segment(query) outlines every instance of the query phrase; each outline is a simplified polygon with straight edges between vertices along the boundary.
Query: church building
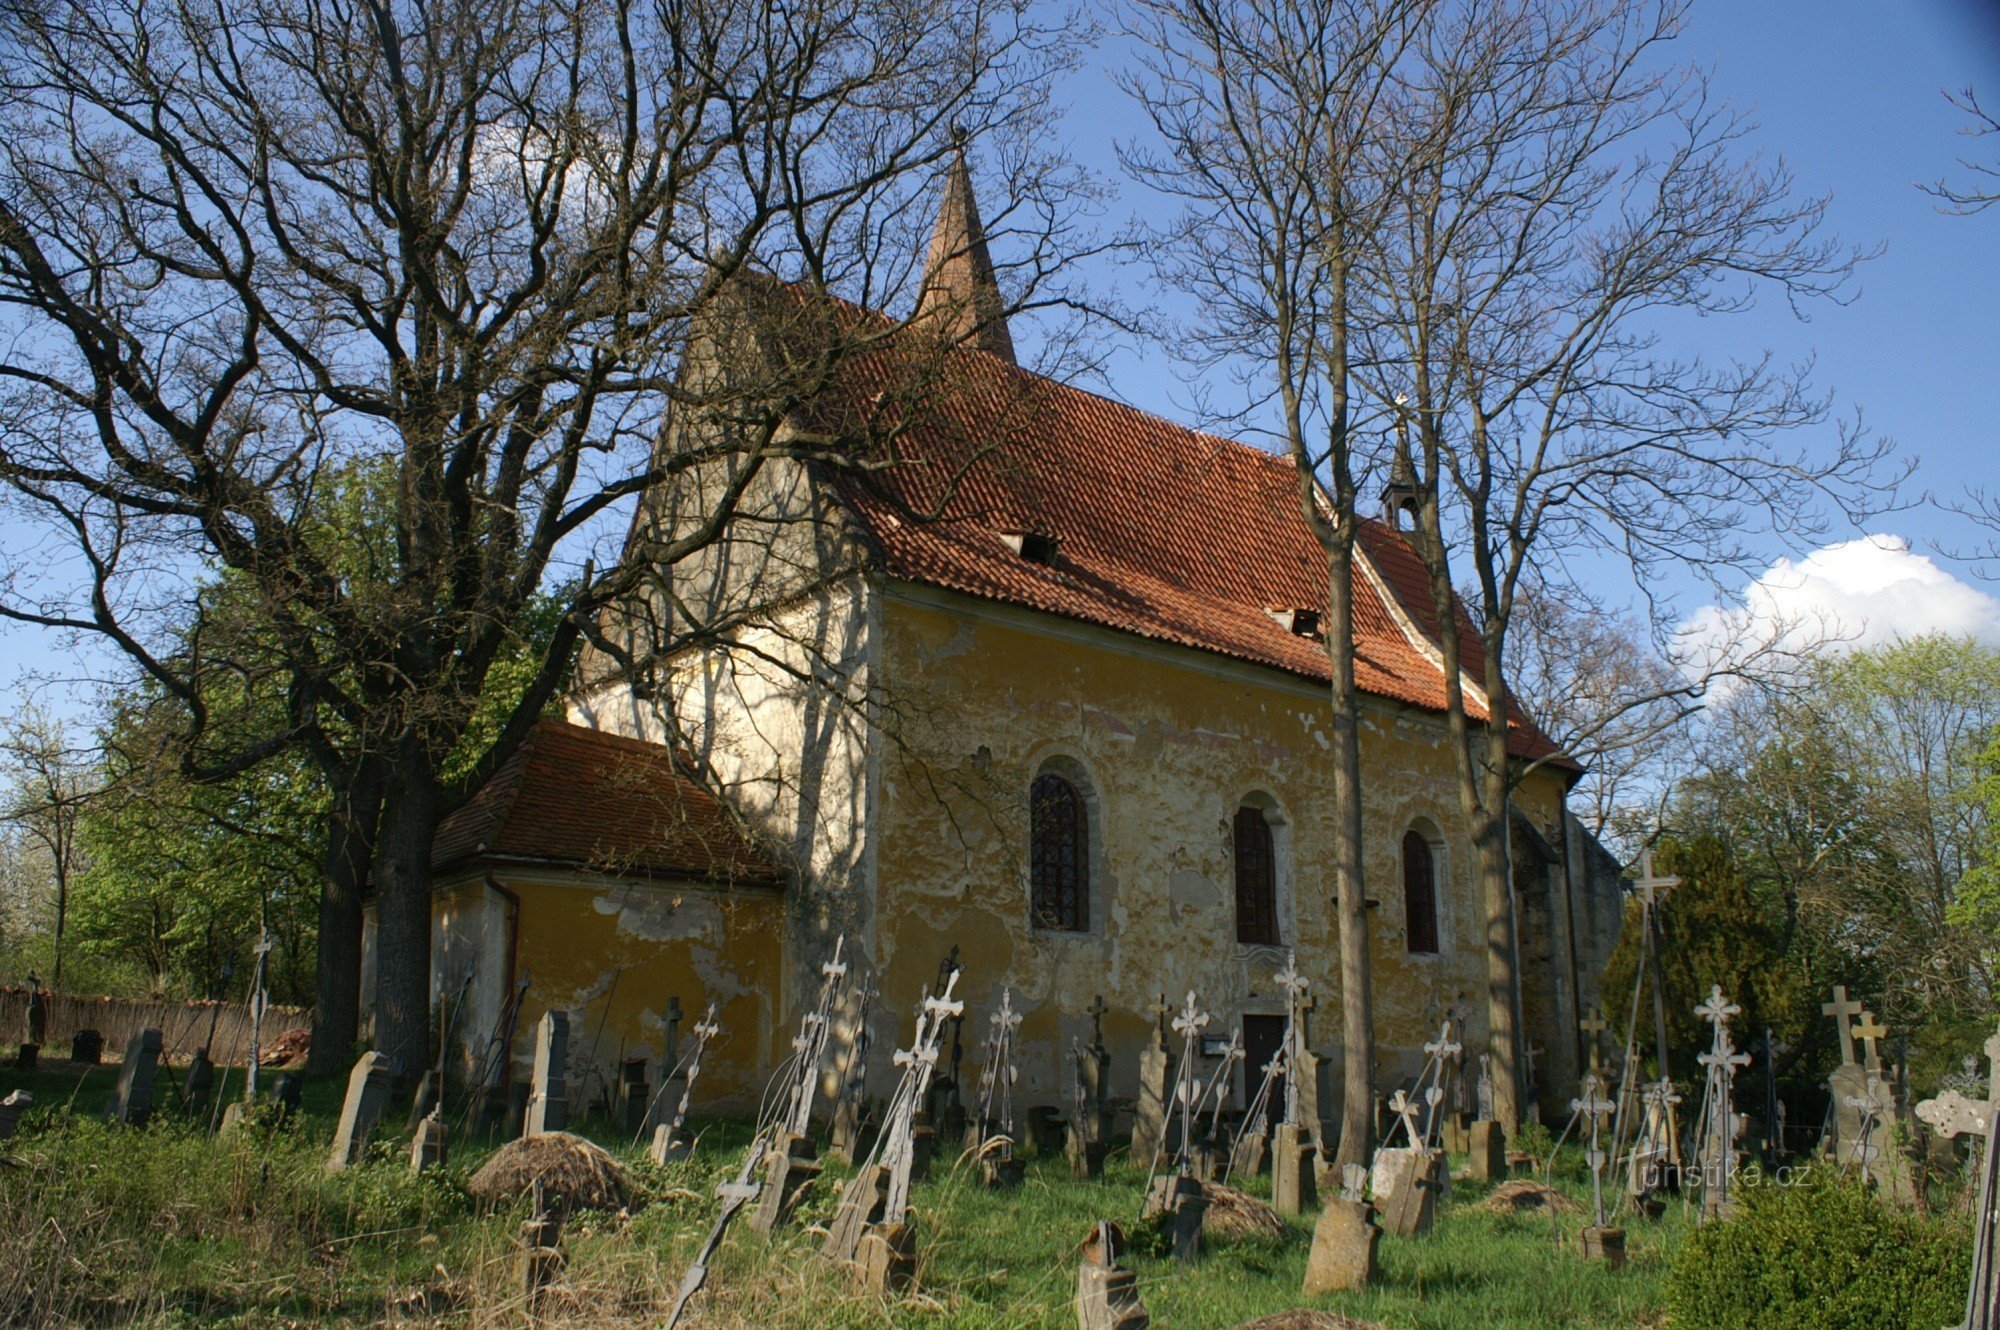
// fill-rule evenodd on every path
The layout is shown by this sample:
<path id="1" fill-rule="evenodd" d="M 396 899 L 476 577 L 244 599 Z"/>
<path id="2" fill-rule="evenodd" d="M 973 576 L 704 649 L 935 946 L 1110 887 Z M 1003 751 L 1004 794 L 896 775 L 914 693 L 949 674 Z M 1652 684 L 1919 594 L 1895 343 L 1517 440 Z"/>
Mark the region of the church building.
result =
<path id="1" fill-rule="evenodd" d="M 641 686 L 608 653 L 586 652 L 566 724 L 545 724 L 507 772 L 440 834 L 437 972 L 441 991 L 471 977 L 465 1045 L 510 1032 L 517 1076 L 525 1069 L 534 1019 L 550 1006 L 570 1012 L 572 1079 L 615 1083 L 620 1063 L 659 1058 L 713 1001 L 722 1032 L 703 1072 L 709 1106 L 752 1108 L 764 1077 L 781 1062 L 836 943 L 876 993 L 867 1013 L 879 1085 L 947 957 L 962 966 L 966 1079 L 1003 988 L 1023 1017 L 1017 1103 L 1060 1103 L 1071 1041 L 1089 1042 L 1098 1000 L 1114 1095 L 1129 1096 L 1158 1005 L 1194 992 L 1220 1037 L 1237 1028 L 1259 1066 L 1286 1010 L 1274 977 L 1291 956 L 1310 982 L 1322 1111 L 1335 1119 L 1346 1065 L 1341 1047 L 1323 555 L 1304 521 L 1290 461 L 1030 372 L 1017 364 L 964 161 L 949 173 L 912 331 L 936 330 L 922 391 L 907 391 L 890 355 L 855 357 L 798 430 L 837 432 L 852 413 L 896 417 L 893 464 L 858 474 L 800 459 L 766 463 L 741 502 L 754 516 L 672 587 L 675 601 L 716 614 L 749 585 L 789 577 L 788 590 Z M 1438 621 L 1421 562 L 1389 513 L 1360 529 L 1355 612 L 1379 1092 L 1414 1075 L 1443 1020 L 1458 1017 L 1472 1059 L 1485 1043 L 1483 925 L 1448 743 Z M 1512 837 L 1523 1009 L 1533 1086 L 1547 1108 L 1575 1091 L 1578 1019 L 1591 1005 L 1621 918 L 1617 867 L 1564 806 L 1579 769 L 1524 720 L 1510 727 L 1521 775 Z M 683 493 L 648 500 L 634 536 L 698 516 L 706 496 Z"/>

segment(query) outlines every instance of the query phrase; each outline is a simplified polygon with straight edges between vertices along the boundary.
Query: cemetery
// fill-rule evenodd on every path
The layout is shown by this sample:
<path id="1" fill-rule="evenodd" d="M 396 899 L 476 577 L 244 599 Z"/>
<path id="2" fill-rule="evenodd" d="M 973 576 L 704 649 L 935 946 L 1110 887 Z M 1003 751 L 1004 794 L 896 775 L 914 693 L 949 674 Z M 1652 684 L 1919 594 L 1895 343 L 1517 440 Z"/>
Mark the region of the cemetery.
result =
<path id="1" fill-rule="evenodd" d="M 0 1330 L 370 1327 L 565 1330 L 2000 1330 L 2000 495 L 1992 484 L 2000 201 L 1999 4 L 1943 0 L 1808 6 L 1717 0 L 204 0 L 0 0 Z"/>
<path id="2" fill-rule="evenodd" d="M 1559 1130 L 1528 1131 L 1503 1148 L 1450 1020 L 1426 1044 L 1423 1068 L 1382 1102 L 1384 1129 L 1372 1166 L 1335 1171 L 1295 1079 L 1308 985 L 1285 970 L 1291 1013 L 1279 1048 L 1261 1068 L 1242 1069 L 1240 1033 L 1208 1043 L 1213 1016 L 1189 990 L 1124 1084 L 1098 1040 L 1071 1048 L 1075 1076 L 1059 1129 L 1037 1134 L 1012 1102 L 1019 1019 L 1007 990 L 989 1012 L 968 1011 L 954 958 L 922 1001 L 908 1046 L 878 1053 L 896 1075 L 886 1099 L 852 1104 L 861 1040 L 836 1036 L 829 1016 L 870 985 L 836 950 L 757 1120 L 703 1113 L 699 1061 L 716 1033 L 712 1011 L 689 1030 L 659 1086 L 589 1099 L 572 1076 L 566 1019 L 550 1012 L 533 1032 L 533 1071 L 512 1120 L 486 1121 L 480 1093 L 431 1073 L 412 1081 L 384 1054 L 364 1052 L 342 1085 L 236 1072 L 227 1111 L 192 1096 L 204 1058 L 164 1058 L 158 1029 L 136 1031 L 118 1061 L 19 1059 L 0 1107 L 0 1201 L 17 1221 L 0 1241 L 0 1323 L 231 1323 L 799 1326 L 862 1324 L 1064 1327 L 1297 1327 L 1757 1325 L 1791 1286 L 1809 1290 L 1787 1316 L 1798 1326 L 2000 1324 L 1995 1165 L 1984 1145 L 2000 1127 L 2000 1098 L 1949 1090 L 1912 1105 L 1874 1017 L 1843 989 L 1823 1003 L 1841 1052 L 1823 1134 L 1795 1154 L 1757 1132 L 1736 1088 L 1752 1057 L 1734 1050 L 1735 1007 L 1716 985 L 1692 1013 L 1709 1028 L 1700 1096 L 1661 1087 L 1643 1062 L 1605 1047 L 1606 1021 L 1587 1019 L 1588 1070 Z M 989 1029 L 963 1096 L 951 1058 L 957 1027 L 975 1017 Z M 1653 1106 L 1700 1100 L 1669 1140 L 1642 1108 L 1650 1089 Z M 866 1124 L 840 1153 L 841 1121 Z"/>

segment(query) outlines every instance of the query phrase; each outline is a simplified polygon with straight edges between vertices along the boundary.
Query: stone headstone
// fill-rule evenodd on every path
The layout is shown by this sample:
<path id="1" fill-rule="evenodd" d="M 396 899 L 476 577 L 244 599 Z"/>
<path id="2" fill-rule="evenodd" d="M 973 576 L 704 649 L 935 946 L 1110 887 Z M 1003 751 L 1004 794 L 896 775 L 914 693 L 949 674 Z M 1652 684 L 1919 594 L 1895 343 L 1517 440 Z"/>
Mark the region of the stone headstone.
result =
<path id="1" fill-rule="evenodd" d="M 33 1097 L 26 1092 L 16 1089 L 0 1100 L 0 1142 L 14 1137 L 20 1119 L 33 1102 Z"/>
<path id="2" fill-rule="evenodd" d="M 89 1065 L 97 1065 L 101 1063 L 103 1044 L 102 1033 L 93 1028 L 85 1028 L 75 1032 L 72 1037 L 70 1058 L 73 1062 Z"/>
<path id="3" fill-rule="evenodd" d="M 1436 1201 L 1440 1191 L 1443 1160 L 1441 1151 L 1405 1147 L 1377 1151 L 1371 1184 L 1383 1230 L 1404 1237 L 1416 1236 L 1429 1231 L 1434 1221 Z"/>
<path id="4" fill-rule="evenodd" d="M 1581 1230 L 1580 1241 L 1582 1254 L 1585 1259 L 1602 1261 L 1611 1268 L 1621 1267 L 1626 1263 L 1625 1234 L 1622 1228 L 1587 1226 Z"/>
<path id="5" fill-rule="evenodd" d="M 1471 1123 L 1468 1135 L 1468 1149 L 1470 1164 L 1470 1175 L 1473 1180 L 1493 1184 L 1504 1181 L 1508 1175 L 1505 1131 L 1499 1122 L 1481 1120 Z"/>
<path id="6" fill-rule="evenodd" d="M 1347 1197 L 1331 1197 L 1317 1219 L 1302 1291 L 1309 1296 L 1367 1288 L 1377 1272 L 1377 1249 L 1382 1231 L 1375 1223 L 1373 1209 L 1366 1201 Z"/>
<path id="7" fill-rule="evenodd" d="M 153 1027 L 145 1027 L 133 1034 L 129 1040 L 114 1090 L 106 1109 L 106 1121 L 132 1126 L 143 1126 L 151 1117 L 154 1104 L 153 1084 L 163 1044 L 161 1031 Z"/>
<path id="8" fill-rule="evenodd" d="M 31 979 L 26 1013 L 27 1033 L 26 1043 L 39 1046 L 46 1042 L 48 1006 L 46 997 L 36 982 Z"/>
<path id="9" fill-rule="evenodd" d="M 1317 1203 L 1316 1176 L 1313 1162 L 1317 1152 L 1305 1127 L 1301 1124 L 1285 1123 L 1275 1129 L 1272 1148 L 1273 1206 L 1280 1215 L 1297 1215 L 1309 1210 Z"/>
<path id="10" fill-rule="evenodd" d="M 536 1029 L 535 1049 L 522 1135 L 529 1136 L 564 1130 L 568 1124 L 568 1104 L 567 1073 L 569 1024 L 568 1013 L 552 1009 L 545 1012 Z"/>
<path id="11" fill-rule="evenodd" d="M 1123 1235 L 1116 1225 L 1106 1221 L 1095 1226 L 1082 1245 L 1075 1306 L 1080 1330 L 1147 1330 L 1151 1322 L 1138 1293 L 1136 1275 L 1122 1264 Z"/>
<path id="12" fill-rule="evenodd" d="M 621 1101 L 623 1108 L 622 1122 L 625 1133 L 635 1137 L 642 1133 L 651 1100 L 647 1078 L 648 1065 L 646 1059 L 628 1059 L 623 1065 L 621 1072 Z"/>
<path id="13" fill-rule="evenodd" d="M 216 1073 L 214 1063 L 210 1060 L 207 1048 L 196 1050 L 189 1066 L 184 1090 L 187 1109 L 191 1115 L 200 1116 L 206 1112 L 210 1097 L 213 1093 Z"/>
<path id="14" fill-rule="evenodd" d="M 446 1128 L 439 1109 L 434 1109 L 420 1121 L 412 1140 L 409 1165 L 412 1172 L 423 1172 L 443 1164 L 447 1157 L 447 1137 Z"/>
<path id="15" fill-rule="evenodd" d="M 1163 1042 L 1156 1037 L 1138 1058 L 1138 1094 L 1130 1154 L 1135 1162 L 1149 1163 L 1162 1149 L 1165 1139 L 1167 1117 L 1171 1107 L 1170 1070 L 1171 1059 Z"/>
<path id="16" fill-rule="evenodd" d="M 31 1042 L 20 1045 L 17 1055 L 15 1067 L 18 1072 L 31 1073 L 37 1069 L 40 1044 Z"/>
<path id="17" fill-rule="evenodd" d="M 397 1058 L 371 1050 L 363 1054 L 351 1071 L 333 1145 L 326 1167 L 327 1172 L 340 1172 L 355 1163 L 361 1156 L 392 1094 L 399 1069 Z"/>
<path id="18" fill-rule="evenodd" d="M 415 1135 L 436 1104 L 438 1099 L 438 1077 L 435 1069 L 427 1068 L 420 1078 L 412 1097 L 410 1109 L 405 1130 Z"/>

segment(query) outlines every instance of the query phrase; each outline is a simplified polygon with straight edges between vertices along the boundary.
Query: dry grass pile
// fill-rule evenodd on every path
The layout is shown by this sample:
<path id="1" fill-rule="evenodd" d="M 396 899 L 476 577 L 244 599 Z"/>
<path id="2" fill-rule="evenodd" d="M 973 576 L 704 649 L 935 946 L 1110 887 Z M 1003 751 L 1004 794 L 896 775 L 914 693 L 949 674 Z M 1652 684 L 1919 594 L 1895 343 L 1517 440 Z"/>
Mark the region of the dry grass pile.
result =
<path id="1" fill-rule="evenodd" d="M 1510 1214 L 1534 1211 L 1573 1214 L 1581 1213 L 1582 1207 L 1577 1201 L 1547 1185 L 1531 1179 L 1515 1179 L 1500 1184 L 1477 1207 L 1491 1213 Z"/>
<path id="2" fill-rule="evenodd" d="M 1235 1330 L 1384 1330 L 1378 1323 L 1362 1321 L 1325 1311 L 1297 1309 L 1266 1316 L 1240 1325 Z"/>
<path id="3" fill-rule="evenodd" d="M 567 1133 L 551 1132 L 518 1139 L 500 1147 L 468 1181 L 467 1191 L 481 1201 L 492 1203 L 527 1195 L 539 1181 L 550 1204 L 573 1209 L 617 1210 L 626 1206 L 629 1194 L 625 1171 L 608 1152 L 588 1140 Z"/>
<path id="4" fill-rule="evenodd" d="M 1271 1206 L 1246 1192 L 1213 1182 L 1202 1185 L 1208 1207 L 1203 1222 L 1203 1235 L 1220 1238 L 1242 1238 L 1256 1236 L 1276 1236 L 1284 1232 L 1284 1222 Z"/>

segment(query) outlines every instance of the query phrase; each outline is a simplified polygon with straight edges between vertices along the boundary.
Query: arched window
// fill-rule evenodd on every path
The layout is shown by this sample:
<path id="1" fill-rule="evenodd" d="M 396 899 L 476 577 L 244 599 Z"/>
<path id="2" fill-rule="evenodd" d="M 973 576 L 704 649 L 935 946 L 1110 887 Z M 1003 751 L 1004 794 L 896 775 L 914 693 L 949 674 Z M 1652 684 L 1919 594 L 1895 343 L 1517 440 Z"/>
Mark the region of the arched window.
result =
<path id="1" fill-rule="evenodd" d="M 1088 867 L 1088 816 L 1084 800 L 1074 784 L 1060 775 L 1047 771 L 1034 780 L 1030 793 L 1031 844 L 1030 851 L 1030 875 L 1033 922 L 1039 928 L 1083 933 L 1089 928 Z"/>
<path id="2" fill-rule="evenodd" d="M 1242 944 L 1275 946 L 1281 944 L 1278 918 L 1276 848 L 1271 826 L 1263 809 L 1247 805 L 1238 808 L 1234 820 L 1235 876 L 1237 941 Z"/>
<path id="3" fill-rule="evenodd" d="M 1439 949 L 1436 879 L 1434 857 L 1430 843 L 1420 831 L 1412 829 L 1403 838 L 1403 868 L 1407 950 L 1412 953 L 1435 954 Z"/>

